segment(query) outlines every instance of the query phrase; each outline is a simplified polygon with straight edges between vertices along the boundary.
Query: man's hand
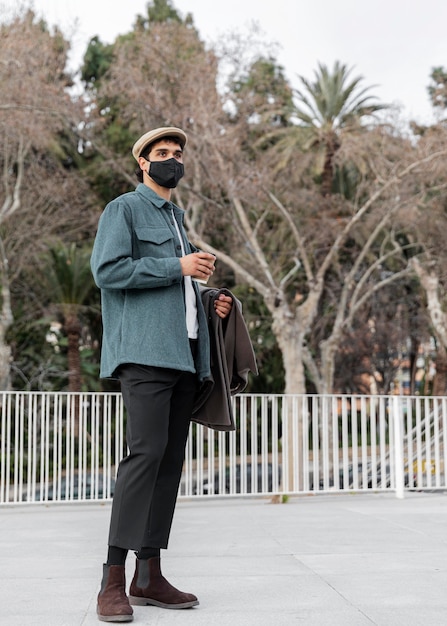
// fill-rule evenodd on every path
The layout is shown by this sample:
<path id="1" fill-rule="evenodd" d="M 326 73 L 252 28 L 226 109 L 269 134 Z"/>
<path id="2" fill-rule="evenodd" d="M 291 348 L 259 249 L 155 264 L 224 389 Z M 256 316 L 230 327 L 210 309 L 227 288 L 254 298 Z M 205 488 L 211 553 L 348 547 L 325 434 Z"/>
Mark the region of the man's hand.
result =
<path id="1" fill-rule="evenodd" d="M 214 255 L 204 252 L 197 252 L 184 256 L 179 259 L 181 264 L 182 272 L 182 276 L 191 276 L 197 279 L 207 280 L 214 272 L 215 267 L 214 264 L 216 259 Z"/>
<path id="2" fill-rule="evenodd" d="M 215 309 L 217 315 L 223 319 L 227 317 L 231 311 L 233 303 L 232 297 L 220 294 L 218 298 L 214 301 L 214 305 Z"/>

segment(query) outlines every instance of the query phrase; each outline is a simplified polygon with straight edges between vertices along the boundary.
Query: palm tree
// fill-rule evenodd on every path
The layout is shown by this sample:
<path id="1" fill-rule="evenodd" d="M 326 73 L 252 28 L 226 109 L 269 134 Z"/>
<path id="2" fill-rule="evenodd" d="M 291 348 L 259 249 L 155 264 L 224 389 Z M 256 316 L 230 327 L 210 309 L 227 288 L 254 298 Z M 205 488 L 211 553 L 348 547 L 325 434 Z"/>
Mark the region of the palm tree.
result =
<path id="1" fill-rule="evenodd" d="M 370 116 L 387 106 L 373 102 L 373 97 L 367 94 L 370 88 L 360 88 L 360 83 L 364 79 L 360 76 L 351 80 L 350 76 L 351 70 L 347 66 L 336 61 L 331 73 L 324 64 L 319 64 L 313 83 L 300 76 L 304 89 L 295 91 L 299 101 L 294 113 L 298 119 L 309 131 L 311 146 L 322 147 L 324 156 L 321 182 L 321 192 L 324 197 L 331 193 L 334 170 L 334 158 L 341 145 L 343 132 L 352 132 L 359 129 L 362 119 Z"/>
<path id="2" fill-rule="evenodd" d="M 317 149 L 321 159 L 318 169 L 321 176 L 321 192 L 324 197 L 331 193 L 334 176 L 334 158 L 342 143 L 343 134 L 350 132 L 360 132 L 363 128 L 362 121 L 388 106 L 374 102 L 374 97 L 368 94 L 370 87 L 361 88 L 362 77 L 350 78 L 351 70 L 336 60 L 332 72 L 323 64 L 319 63 L 313 82 L 299 75 L 303 88 L 295 90 L 294 106 L 289 113 L 289 119 L 293 119 L 296 124 L 271 132 L 276 134 L 278 141 L 275 147 L 289 160 L 296 147 L 306 150 Z M 283 157 L 282 165 L 286 165 Z"/>
<path id="3" fill-rule="evenodd" d="M 82 389 L 82 380 L 80 350 L 80 344 L 82 329 L 80 313 L 88 307 L 89 300 L 95 288 L 90 266 L 91 246 L 78 247 L 74 243 L 67 245 L 59 242 L 49 247 L 44 264 L 43 277 L 48 299 L 60 314 L 62 318 L 63 328 L 67 337 L 68 391 L 79 393 Z"/>

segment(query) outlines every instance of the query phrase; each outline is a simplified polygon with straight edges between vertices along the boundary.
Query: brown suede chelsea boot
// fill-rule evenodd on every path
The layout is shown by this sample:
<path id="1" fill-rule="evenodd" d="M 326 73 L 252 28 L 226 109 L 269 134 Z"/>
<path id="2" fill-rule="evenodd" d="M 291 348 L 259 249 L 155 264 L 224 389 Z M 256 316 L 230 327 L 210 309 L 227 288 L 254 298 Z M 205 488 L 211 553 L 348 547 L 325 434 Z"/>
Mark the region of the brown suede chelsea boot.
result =
<path id="1" fill-rule="evenodd" d="M 98 595 L 97 606 L 97 613 L 99 621 L 110 622 L 128 622 L 133 620 L 133 611 L 125 591 L 125 567 L 118 565 L 110 565 L 103 564 L 103 577 L 100 591 Z"/>
<path id="2" fill-rule="evenodd" d="M 137 559 L 135 573 L 130 587 L 129 596 L 130 603 L 134 605 L 154 605 L 162 608 L 173 609 L 181 609 L 190 608 L 199 604 L 197 597 L 193 594 L 182 592 L 174 587 L 162 576 L 159 557 L 154 557 L 149 559 Z"/>

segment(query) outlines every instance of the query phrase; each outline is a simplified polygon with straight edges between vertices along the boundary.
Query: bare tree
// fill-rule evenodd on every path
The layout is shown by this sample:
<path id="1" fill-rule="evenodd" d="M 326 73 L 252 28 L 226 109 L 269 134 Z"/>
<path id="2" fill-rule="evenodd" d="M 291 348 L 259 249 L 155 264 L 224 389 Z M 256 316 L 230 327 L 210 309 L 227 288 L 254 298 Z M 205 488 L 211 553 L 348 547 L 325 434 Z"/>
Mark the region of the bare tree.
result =
<path id="1" fill-rule="evenodd" d="M 70 76 L 65 72 L 68 44 L 56 29 L 51 35 L 45 23 L 37 21 L 32 11 L 26 11 L 0 26 L 0 80 L 3 87 L 0 99 L 0 134 L 1 140 L 0 163 L 2 175 L 0 185 L 0 225 L 1 229 L 0 250 L 1 312 L 0 319 L 0 389 L 8 388 L 10 351 L 6 341 L 6 333 L 12 322 L 10 282 L 16 278 L 24 264 L 33 262 L 50 235 L 70 232 L 79 236 L 93 228 L 88 190 L 72 166 L 77 151 L 75 131 L 82 114 L 82 106 L 71 98 L 68 92 L 71 82 Z M 86 221 L 79 220 L 81 212 Z"/>

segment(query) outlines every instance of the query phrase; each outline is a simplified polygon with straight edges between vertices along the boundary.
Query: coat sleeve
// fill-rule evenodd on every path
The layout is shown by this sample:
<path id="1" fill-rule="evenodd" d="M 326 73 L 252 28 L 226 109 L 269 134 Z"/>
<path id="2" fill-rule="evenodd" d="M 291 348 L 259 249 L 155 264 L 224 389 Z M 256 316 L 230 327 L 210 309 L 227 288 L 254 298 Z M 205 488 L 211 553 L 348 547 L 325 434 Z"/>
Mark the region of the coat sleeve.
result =
<path id="1" fill-rule="evenodd" d="M 91 268 L 97 287 L 104 289 L 141 289 L 163 287 L 182 282 L 182 272 L 179 257 L 171 256 L 157 258 L 153 256 L 144 256 L 140 258 L 134 258 L 133 249 L 133 243 L 132 222 L 126 206 L 123 202 L 117 200 L 111 202 L 106 208 L 100 218 L 91 258 Z"/>

